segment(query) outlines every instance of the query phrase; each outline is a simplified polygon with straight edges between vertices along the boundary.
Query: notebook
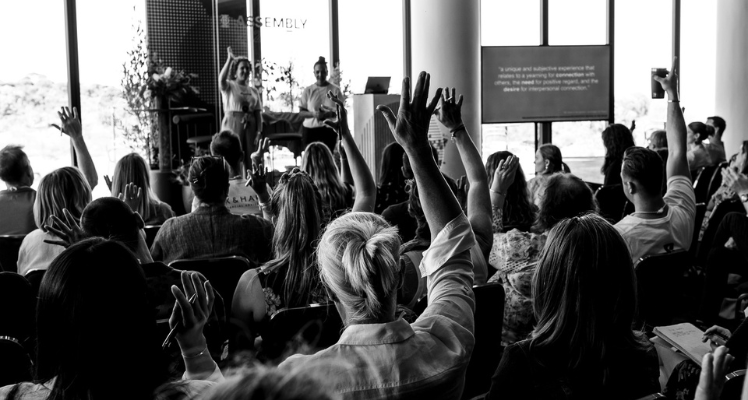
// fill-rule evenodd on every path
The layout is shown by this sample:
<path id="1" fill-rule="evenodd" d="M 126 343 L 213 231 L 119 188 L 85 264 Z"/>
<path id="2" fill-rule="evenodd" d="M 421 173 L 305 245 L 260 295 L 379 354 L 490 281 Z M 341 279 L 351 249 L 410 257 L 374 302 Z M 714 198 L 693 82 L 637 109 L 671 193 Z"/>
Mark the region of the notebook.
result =
<path id="1" fill-rule="evenodd" d="M 654 328 L 653 333 L 683 353 L 699 365 L 701 365 L 702 359 L 705 354 L 711 352 L 711 348 L 708 343 L 701 342 L 704 332 L 689 323 L 683 323 L 674 325 Z"/>

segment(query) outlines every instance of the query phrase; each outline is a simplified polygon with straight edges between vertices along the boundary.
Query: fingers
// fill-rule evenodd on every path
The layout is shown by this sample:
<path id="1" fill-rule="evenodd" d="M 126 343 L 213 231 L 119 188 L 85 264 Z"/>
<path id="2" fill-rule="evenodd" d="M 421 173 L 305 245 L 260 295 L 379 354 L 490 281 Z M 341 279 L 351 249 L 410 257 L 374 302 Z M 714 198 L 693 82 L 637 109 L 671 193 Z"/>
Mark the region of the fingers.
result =
<path id="1" fill-rule="evenodd" d="M 506 161 L 509 159 L 504 159 L 506 160 L 500 160 L 500 161 L 495 171 L 494 170 L 494 175 L 496 175 L 500 174 L 503 169 L 505 169 Z"/>
<path id="2" fill-rule="evenodd" d="M 197 298 L 195 304 L 200 312 L 206 318 L 209 313 L 207 309 L 208 304 L 206 292 L 203 285 L 206 280 L 205 277 L 198 273 L 191 273 L 191 280 L 197 294 Z M 201 316 L 196 315 L 198 319 L 202 319 Z"/>
<path id="3" fill-rule="evenodd" d="M 171 290 L 176 300 L 175 310 L 179 306 L 183 326 L 191 326 L 195 324 L 195 317 L 190 304 L 184 293 L 175 285 L 172 285 Z M 185 272 L 182 272 L 184 277 Z"/>
<path id="4" fill-rule="evenodd" d="M 454 102 L 456 98 L 456 88 L 453 87 L 452 89 L 451 96 L 452 101 Z"/>
<path id="5" fill-rule="evenodd" d="M 184 293 L 184 295 L 188 298 L 192 297 L 195 293 L 195 289 L 193 286 L 191 279 L 191 273 L 187 271 L 182 271 L 180 276 Z"/>
<path id="6" fill-rule="evenodd" d="M 427 115 L 431 115 L 433 114 L 436 107 L 439 102 L 440 97 L 441 99 L 442 89 L 438 87 L 430 103 L 428 104 L 427 109 Z"/>
<path id="7" fill-rule="evenodd" d="M 463 103 L 463 97 L 462 93 L 459 97 L 459 101 L 458 99 L 457 104 L 458 109 L 461 108 L 461 107 Z"/>
<path id="8" fill-rule="evenodd" d="M 71 229 L 77 226 L 78 224 L 75 218 L 68 210 L 68 209 L 64 208 L 63 210 L 63 214 L 66 220 L 68 229 Z"/>
<path id="9" fill-rule="evenodd" d="M 423 102 L 424 94 L 424 88 L 427 95 L 428 91 L 428 84 L 429 76 L 426 72 L 422 71 L 419 75 L 413 94 L 412 104 L 416 107 L 420 107 Z"/>
<path id="10" fill-rule="evenodd" d="M 710 353 L 706 353 L 702 359 L 701 372 L 699 381 L 698 385 L 708 392 L 711 388 L 712 384 L 713 368 L 713 355 Z"/>
<path id="11" fill-rule="evenodd" d="M 73 118 L 76 120 L 80 119 L 79 118 L 77 107 L 73 107 Z"/>
<path id="12" fill-rule="evenodd" d="M 411 98 L 410 89 L 410 77 L 405 77 L 402 82 L 401 97 L 400 105 L 399 110 L 401 111 L 405 111 L 409 110 L 410 106 L 410 96 Z M 391 128 L 394 133 L 394 128 L 395 124 L 390 122 Z M 392 114 L 391 109 L 389 114 Z"/>
<path id="13" fill-rule="evenodd" d="M 207 295 L 208 305 L 208 315 L 212 312 L 215 298 L 215 294 L 213 289 L 212 286 L 209 281 L 206 280 L 204 283 L 204 289 Z"/>
<path id="14" fill-rule="evenodd" d="M 396 122 L 397 120 L 395 115 L 389 107 L 385 105 L 378 105 L 377 108 L 378 111 L 382 112 L 382 113 L 390 128 L 393 134 L 395 133 Z M 403 106 L 402 104 L 402 95 L 401 100 L 401 105 L 401 111 Z"/>

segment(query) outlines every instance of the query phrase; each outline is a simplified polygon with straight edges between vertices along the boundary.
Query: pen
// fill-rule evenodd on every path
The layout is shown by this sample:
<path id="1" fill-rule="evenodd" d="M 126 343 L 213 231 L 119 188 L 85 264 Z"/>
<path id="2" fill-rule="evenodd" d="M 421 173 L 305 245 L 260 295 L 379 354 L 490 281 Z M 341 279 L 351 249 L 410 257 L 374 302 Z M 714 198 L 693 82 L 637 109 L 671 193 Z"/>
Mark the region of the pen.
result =
<path id="1" fill-rule="evenodd" d="M 181 321 L 182 320 L 178 321 L 176 325 L 171 329 L 162 345 L 162 350 L 166 350 L 169 347 L 170 343 L 174 338 L 176 335 L 178 327 L 179 329 L 182 325 Z M 190 298 L 189 301 L 190 305 L 194 305 L 197 299 L 197 294 L 193 294 Z"/>

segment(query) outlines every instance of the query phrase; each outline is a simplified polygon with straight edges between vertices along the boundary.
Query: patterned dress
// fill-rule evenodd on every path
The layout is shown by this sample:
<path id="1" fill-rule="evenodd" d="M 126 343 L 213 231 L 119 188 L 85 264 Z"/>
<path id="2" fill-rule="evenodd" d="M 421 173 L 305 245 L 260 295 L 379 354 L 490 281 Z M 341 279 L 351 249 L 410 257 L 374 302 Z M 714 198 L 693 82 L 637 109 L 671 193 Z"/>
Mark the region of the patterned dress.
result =
<path id="1" fill-rule="evenodd" d="M 515 229 L 502 233 L 503 227 L 502 217 L 503 209 L 494 207 L 493 212 L 492 224 L 494 235 L 494 239 L 488 262 L 498 271 L 487 282 L 502 282 L 505 292 L 505 300 L 501 341 L 503 346 L 507 346 L 516 342 L 526 339 L 532 331 L 535 320 L 533 312 L 533 301 L 531 291 L 531 283 L 539 255 L 548 236 L 544 233 L 523 232 Z"/>
<path id="2" fill-rule="evenodd" d="M 709 222 L 711 215 L 716 207 L 722 202 L 730 199 L 737 198 L 736 194 L 733 190 L 726 186 L 722 184 L 718 189 L 712 196 L 707 206 L 703 221 L 700 229 L 698 237 L 698 241 L 701 242 L 704 234 L 709 226 Z"/>

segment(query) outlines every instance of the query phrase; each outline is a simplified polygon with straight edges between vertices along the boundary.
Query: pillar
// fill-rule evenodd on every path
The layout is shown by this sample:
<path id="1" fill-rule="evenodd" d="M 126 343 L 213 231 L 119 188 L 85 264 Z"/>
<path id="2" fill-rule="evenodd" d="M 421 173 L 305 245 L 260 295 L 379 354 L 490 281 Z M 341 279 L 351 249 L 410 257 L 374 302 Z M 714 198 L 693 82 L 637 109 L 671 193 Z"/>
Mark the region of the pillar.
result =
<path id="1" fill-rule="evenodd" d="M 727 126 L 723 140 L 725 144 L 727 157 L 740 151 L 740 146 L 743 140 L 748 140 L 748 135 L 745 131 L 748 127 L 748 75 L 745 70 L 748 63 L 748 1 L 742 0 L 719 0 L 717 4 L 716 94 L 715 109 L 715 114 L 724 118 Z"/>
<path id="2" fill-rule="evenodd" d="M 466 127 L 477 147 L 481 150 L 480 25 L 480 0 L 411 0 L 411 35 L 412 85 L 413 89 L 419 73 L 425 71 L 431 74 L 431 94 L 439 87 L 455 87 L 458 93 L 464 96 L 462 111 L 462 117 Z M 465 173 L 456 148 L 449 140 L 444 153 L 442 171 L 453 178 L 457 178 Z M 449 137 L 451 133 L 438 123 L 445 137 Z"/>

